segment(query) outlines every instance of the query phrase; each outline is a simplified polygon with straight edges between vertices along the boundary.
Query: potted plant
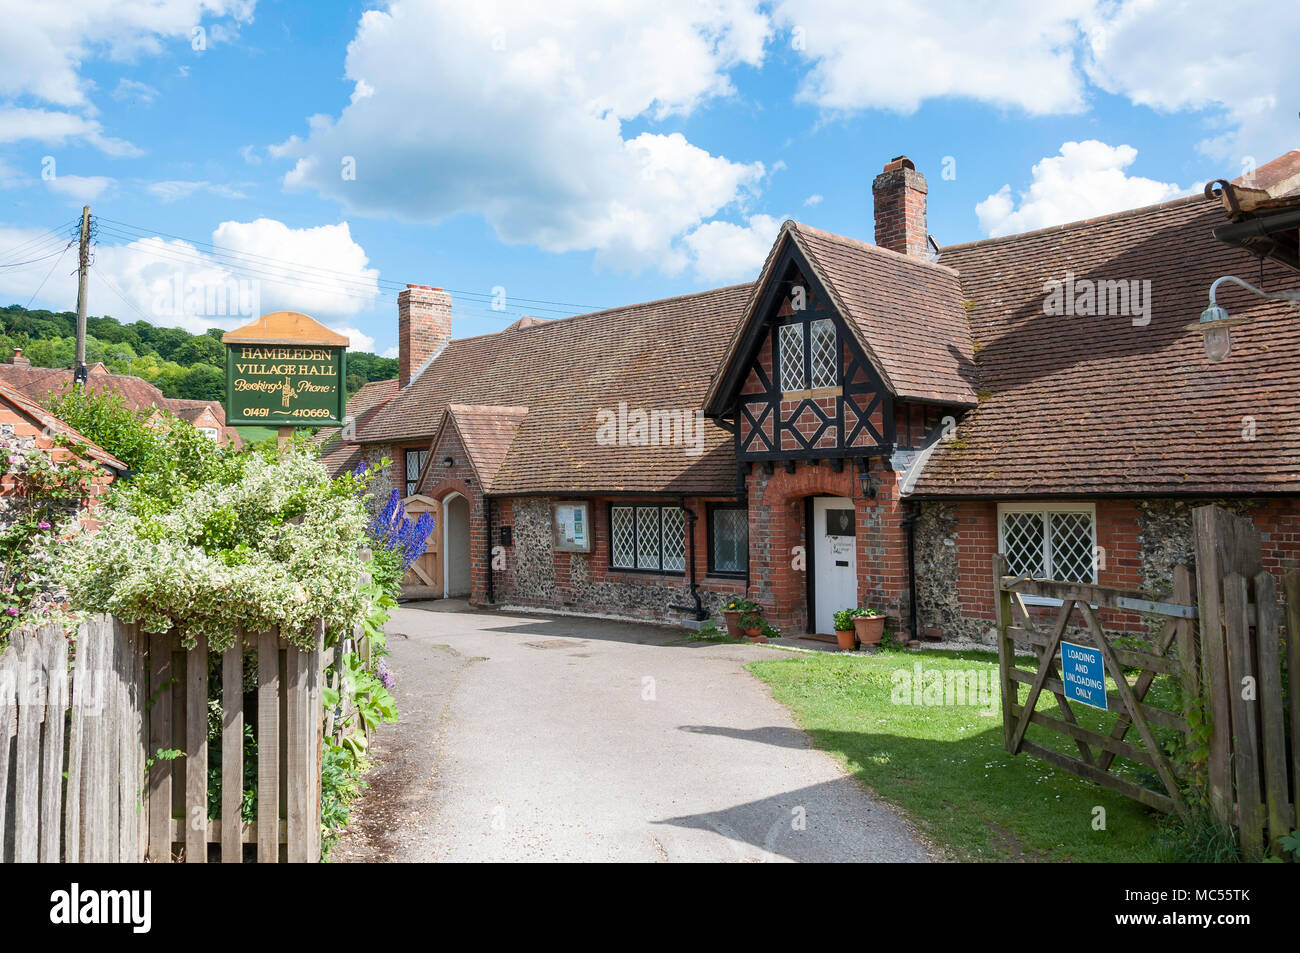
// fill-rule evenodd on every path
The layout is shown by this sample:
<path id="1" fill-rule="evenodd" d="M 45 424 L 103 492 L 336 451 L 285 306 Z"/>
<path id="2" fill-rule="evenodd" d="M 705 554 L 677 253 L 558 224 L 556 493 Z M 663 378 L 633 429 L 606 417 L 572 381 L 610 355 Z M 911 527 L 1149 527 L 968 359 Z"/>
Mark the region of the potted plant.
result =
<path id="1" fill-rule="evenodd" d="M 747 612 L 739 617 L 739 625 L 744 634 L 753 641 L 766 641 L 762 634 L 764 623 L 762 616 L 753 612 Z"/>
<path id="2" fill-rule="evenodd" d="M 738 598 L 734 598 L 724 605 L 722 612 L 730 637 L 737 639 L 742 638 L 742 631 L 739 621 L 741 616 L 747 613 L 757 613 L 760 607 L 753 601 Z"/>
<path id="3" fill-rule="evenodd" d="M 855 629 L 854 610 L 845 609 L 834 612 L 833 623 L 839 648 L 845 651 L 852 651 L 855 647 Z"/>
<path id="4" fill-rule="evenodd" d="M 873 646 L 881 643 L 886 619 L 883 611 L 875 608 L 859 608 L 852 611 L 853 623 L 858 640 L 864 645 Z"/>

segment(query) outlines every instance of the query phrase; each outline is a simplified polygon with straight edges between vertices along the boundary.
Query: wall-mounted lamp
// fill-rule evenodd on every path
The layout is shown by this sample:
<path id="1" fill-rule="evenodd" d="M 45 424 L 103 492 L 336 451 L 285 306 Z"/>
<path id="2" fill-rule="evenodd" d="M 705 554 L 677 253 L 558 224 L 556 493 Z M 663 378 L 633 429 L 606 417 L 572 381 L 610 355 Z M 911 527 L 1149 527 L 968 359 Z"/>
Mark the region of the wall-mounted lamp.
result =
<path id="1" fill-rule="evenodd" d="M 864 458 L 863 462 L 858 471 L 858 477 L 862 494 L 866 498 L 875 500 L 877 493 L 875 482 L 869 470 L 869 462 Z"/>
<path id="2" fill-rule="evenodd" d="M 453 467 L 455 462 L 453 457 L 447 456 L 442 460 L 442 464 L 445 468 L 449 468 Z"/>
<path id="3" fill-rule="evenodd" d="M 1217 279 L 1212 283 L 1209 293 L 1210 306 L 1201 314 L 1199 321 L 1186 326 L 1184 330 L 1195 331 L 1204 335 L 1205 352 L 1208 359 L 1217 362 L 1227 357 L 1231 350 L 1230 328 L 1250 322 L 1251 318 L 1232 318 L 1226 309 L 1216 303 L 1216 293 L 1219 285 L 1226 281 L 1235 283 L 1261 297 L 1278 300 L 1287 300 L 1300 305 L 1300 291 L 1266 292 L 1235 276 L 1227 275 Z"/>

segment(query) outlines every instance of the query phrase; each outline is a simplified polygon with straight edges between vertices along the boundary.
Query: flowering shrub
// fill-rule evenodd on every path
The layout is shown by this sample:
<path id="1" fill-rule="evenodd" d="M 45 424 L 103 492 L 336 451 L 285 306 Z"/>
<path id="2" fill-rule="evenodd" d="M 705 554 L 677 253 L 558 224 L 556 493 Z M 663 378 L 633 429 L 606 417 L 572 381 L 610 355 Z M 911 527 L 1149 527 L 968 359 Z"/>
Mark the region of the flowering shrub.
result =
<path id="1" fill-rule="evenodd" d="M 381 583 L 394 590 L 400 587 L 401 577 L 414 561 L 423 554 L 429 537 L 435 527 L 435 519 L 426 512 L 413 519 L 406 514 L 398 489 L 394 488 L 386 505 L 368 526 L 368 532 L 373 542 L 377 558 L 373 573 Z M 361 479 L 369 479 L 369 471 L 361 473 Z"/>
<path id="2" fill-rule="evenodd" d="M 70 530 L 83 502 L 91 496 L 95 479 L 104 471 L 83 456 L 82 445 L 59 434 L 50 449 L 38 447 L 32 437 L 0 436 L 0 454 L 5 479 L 12 484 L 12 492 L 3 497 L 7 507 L 0 519 L 0 623 L 0 642 L 18 623 L 38 622 L 50 613 L 53 602 L 40 570 L 40 555 L 46 541 Z"/>
<path id="3" fill-rule="evenodd" d="M 132 472 L 131 479 L 117 483 L 117 490 L 141 498 L 157 498 L 172 506 L 184 489 L 198 486 L 213 480 L 228 481 L 243 463 L 244 455 L 225 451 L 193 426 L 165 411 L 154 410 L 138 411 L 128 407 L 118 391 L 95 392 L 82 388 L 70 388 L 46 400 L 45 405 L 53 414 L 128 465 Z"/>
<path id="4" fill-rule="evenodd" d="M 213 652 L 232 645 L 236 628 L 259 632 L 278 626 L 286 639 L 310 648 L 317 618 L 334 632 L 349 632 L 368 615 L 371 598 L 357 583 L 365 567 L 360 550 L 368 520 L 356 480 L 349 476 L 331 481 L 310 447 L 300 444 L 282 458 L 270 453 L 242 455 L 241 465 L 224 469 L 225 481 L 176 489 L 169 500 L 140 493 L 119 495 L 105 508 L 103 528 L 95 534 L 72 537 L 56 556 L 51 571 L 78 607 L 138 622 L 147 632 L 179 631 L 186 645 L 205 635 Z"/>

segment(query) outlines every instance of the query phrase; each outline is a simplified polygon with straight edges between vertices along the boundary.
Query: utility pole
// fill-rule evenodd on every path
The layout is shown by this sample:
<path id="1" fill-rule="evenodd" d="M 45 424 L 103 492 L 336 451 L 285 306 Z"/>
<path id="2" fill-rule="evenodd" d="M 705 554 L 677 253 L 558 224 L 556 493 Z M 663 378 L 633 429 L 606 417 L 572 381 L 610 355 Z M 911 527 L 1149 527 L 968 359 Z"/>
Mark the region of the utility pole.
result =
<path id="1" fill-rule="evenodd" d="M 76 346 L 75 357 L 74 380 L 84 385 L 88 375 L 85 367 L 86 351 L 87 293 L 90 243 L 90 206 L 83 207 L 80 231 L 79 266 L 79 282 L 77 304 Z"/>

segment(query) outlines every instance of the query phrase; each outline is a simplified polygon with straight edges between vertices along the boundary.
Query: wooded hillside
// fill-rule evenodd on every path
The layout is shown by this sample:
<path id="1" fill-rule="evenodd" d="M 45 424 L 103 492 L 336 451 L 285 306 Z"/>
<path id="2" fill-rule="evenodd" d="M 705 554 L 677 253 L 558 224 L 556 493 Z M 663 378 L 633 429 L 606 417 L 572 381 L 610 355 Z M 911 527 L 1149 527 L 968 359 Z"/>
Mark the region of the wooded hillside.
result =
<path id="1" fill-rule="evenodd" d="M 179 328 L 160 327 L 141 320 L 126 325 L 111 316 L 87 316 L 86 363 L 102 362 L 113 372 L 138 376 L 153 383 L 168 397 L 223 401 L 225 349 L 220 340 L 223 331 L 217 327 L 196 335 Z M 76 313 L 26 309 L 16 304 L 0 308 L 0 360 L 7 360 L 15 347 L 22 347 L 25 355 L 36 366 L 66 368 L 74 366 Z M 371 353 L 349 350 L 347 357 L 347 384 L 349 397 L 367 381 L 397 377 L 397 359 L 379 357 Z"/>

